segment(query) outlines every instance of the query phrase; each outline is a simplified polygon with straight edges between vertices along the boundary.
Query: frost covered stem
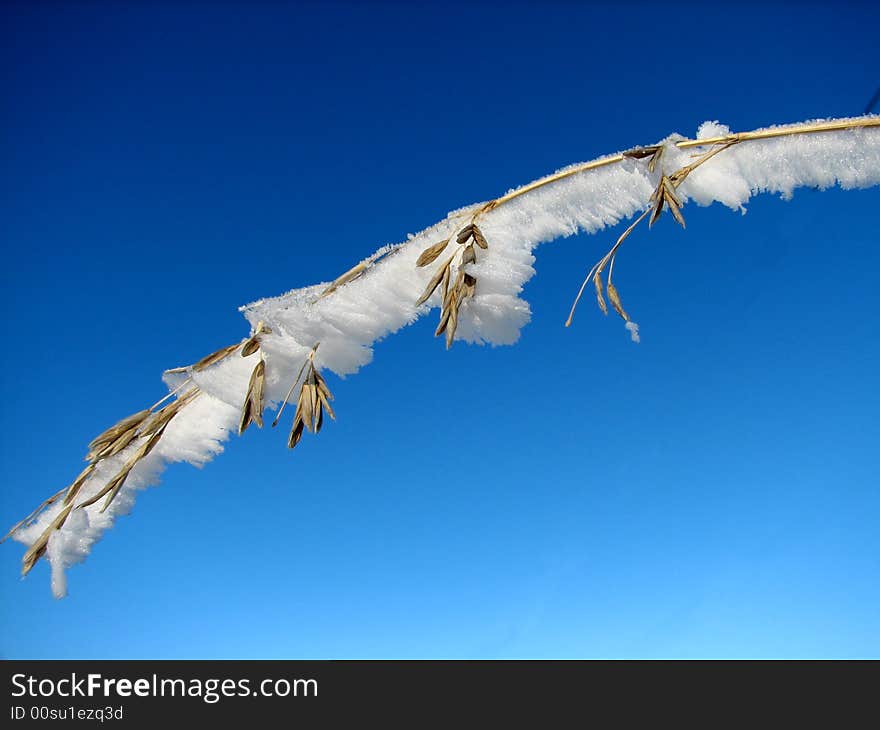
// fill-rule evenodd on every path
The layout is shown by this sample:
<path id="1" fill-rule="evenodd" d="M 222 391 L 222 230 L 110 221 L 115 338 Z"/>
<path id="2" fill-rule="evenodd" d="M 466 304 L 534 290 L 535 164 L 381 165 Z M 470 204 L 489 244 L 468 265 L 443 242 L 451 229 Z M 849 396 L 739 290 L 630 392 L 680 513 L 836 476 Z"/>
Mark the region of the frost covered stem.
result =
<path id="1" fill-rule="evenodd" d="M 732 134 L 712 138 L 679 140 L 673 143 L 681 149 L 718 144 L 728 145 L 737 143 L 782 137 L 864 128 L 880 127 L 880 117 L 839 122 L 818 122 L 813 124 L 784 127 Z M 486 213 L 509 201 L 535 190 L 558 181 L 586 171 L 622 162 L 627 157 L 623 152 L 615 155 L 581 164 L 538 180 L 510 192 L 486 204 L 480 213 Z"/>

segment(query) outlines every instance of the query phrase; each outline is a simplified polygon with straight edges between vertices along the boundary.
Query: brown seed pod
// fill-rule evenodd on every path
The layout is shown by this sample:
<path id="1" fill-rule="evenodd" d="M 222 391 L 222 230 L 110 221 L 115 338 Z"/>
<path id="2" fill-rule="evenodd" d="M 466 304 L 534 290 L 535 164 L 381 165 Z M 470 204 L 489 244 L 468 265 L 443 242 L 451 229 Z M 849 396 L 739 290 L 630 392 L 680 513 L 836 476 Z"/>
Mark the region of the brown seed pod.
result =
<path id="1" fill-rule="evenodd" d="M 473 231 L 473 237 L 476 244 L 485 250 L 488 249 L 488 243 L 486 239 L 478 227 L 474 224 Z"/>
<path id="2" fill-rule="evenodd" d="M 261 335 L 267 334 L 271 334 L 273 331 L 260 320 L 255 328 L 253 335 L 243 344 L 241 353 L 242 357 L 247 357 L 255 353 L 261 347 Z"/>
<path id="3" fill-rule="evenodd" d="M 659 144 L 654 150 L 650 157 L 647 167 L 649 172 L 653 173 L 663 156 L 665 150 L 665 146 Z"/>
<path id="4" fill-rule="evenodd" d="M 63 508 L 59 514 L 36 540 L 32 544 L 23 557 L 22 562 L 22 576 L 27 575 L 40 558 L 45 554 L 51 535 L 62 527 L 73 507 L 72 504 Z"/>
<path id="5" fill-rule="evenodd" d="M 655 153 L 656 147 L 651 146 L 647 147 L 640 147 L 629 150 L 622 153 L 623 157 L 631 159 L 643 159 L 651 156 Z"/>
<path id="6" fill-rule="evenodd" d="M 325 410 L 335 421 L 335 414 L 329 403 L 333 396 L 319 370 L 315 367 L 314 358 L 318 345 L 315 345 L 304 363 L 280 407 L 272 426 L 277 425 L 282 412 L 302 374 L 306 373 L 303 384 L 301 385 L 297 401 L 297 406 L 291 430 L 288 439 L 288 448 L 294 448 L 300 441 L 305 430 L 318 434 L 323 424 L 323 415 Z"/>
<path id="7" fill-rule="evenodd" d="M 607 287 L 608 296 L 615 310 L 625 321 L 629 322 L 629 317 L 623 307 L 617 290 L 609 280 Z"/>
<path id="8" fill-rule="evenodd" d="M 247 357 L 253 354 L 259 350 L 260 346 L 259 340 L 255 337 L 249 338 L 242 347 L 241 353 L 242 357 Z"/>
<path id="9" fill-rule="evenodd" d="M 89 443 L 90 452 L 99 451 L 113 442 L 122 434 L 132 428 L 137 428 L 148 417 L 152 414 L 152 410 L 146 409 L 133 414 L 123 419 L 108 429 L 103 432 Z"/>
<path id="10" fill-rule="evenodd" d="M 265 362 L 261 359 L 254 368 L 249 383 L 242 409 L 242 413 L 239 425 L 239 435 L 243 434 L 251 423 L 256 423 L 260 429 L 263 425 L 262 415 L 264 407 Z"/>
<path id="11" fill-rule="evenodd" d="M 471 298 L 475 296 L 476 283 L 477 281 L 475 276 L 469 274 L 465 274 L 463 278 L 463 286 L 465 293 L 466 297 Z"/>
<path id="12" fill-rule="evenodd" d="M 220 349 L 201 359 L 192 366 L 192 369 L 197 372 L 201 371 L 219 362 L 227 357 L 237 350 L 240 346 L 240 342 Z"/>
<path id="13" fill-rule="evenodd" d="M 324 298 L 335 291 L 339 288 L 349 283 L 360 276 L 369 268 L 370 262 L 362 261 L 347 271 L 336 279 L 323 290 L 317 299 Z"/>
<path id="14" fill-rule="evenodd" d="M 416 263 L 417 267 L 423 267 L 435 261 L 448 245 L 450 239 L 447 238 L 432 245 L 425 249 L 418 258 Z"/>
<path id="15" fill-rule="evenodd" d="M 72 502 L 83 485 L 90 476 L 94 470 L 96 465 L 94 463 L 88 465 L 76 478 L 67 489 L 64 499 L 64 504 L 68 504 Z"/>
<path id="16" fill-rule="evenodd" d="M 460 231 L 456 237 L 456 241 L 460 244 L 464 244 L 471 237 L 475 227 L 473 223 L 467 225 Z"/>
<path id="17" fill-rule="evenodd" d="M 440 284 L 447 272 L 454 258 L 454 254 L 438 269 L 432 277 L 423 293 L 416 302 L 416 306 L 419 306 L 425 302 L 434 292 Z"/>
<path id="18" fill-rule="evenodd" d="M 607 315 L 608 311 L 607 305 L 603 295 L 603 286 L 601 278 L 601 272 L 597 270 L 593 278 L 593 280 L 595 287 L 598 304 L 603 313 Z"/>
<path id="19" fill-rule="evenodd" d="M 471 263 L 475 263 L 476 259 L 475 250 L 473 244 L 469 244 L 463 249 L 462 256 L 459 266 L 463 266 Z"/>

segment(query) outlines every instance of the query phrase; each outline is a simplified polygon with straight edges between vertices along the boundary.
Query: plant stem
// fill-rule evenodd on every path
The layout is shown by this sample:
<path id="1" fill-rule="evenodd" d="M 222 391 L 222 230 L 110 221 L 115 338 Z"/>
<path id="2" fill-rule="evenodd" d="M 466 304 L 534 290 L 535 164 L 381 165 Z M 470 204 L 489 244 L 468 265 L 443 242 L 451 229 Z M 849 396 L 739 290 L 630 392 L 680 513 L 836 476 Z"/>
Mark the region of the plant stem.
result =
<path id="1" fill-rule="evenodd" d="M 731 134 L 712 138 L 679 140 L 673 144 L 681 149 L 719 144 L 728 145 L 737 143 L 789 136 L 847 130 L 880 127 L 880 116 L 851 121 L 831 122 L 820 122 L 804 125 L 796 125 L 749 132 Z M 491 201 L 484 206 L 480 213 L 487 213 L 508 202 L 535 190 L 563 179 L 594 169 L 622 162 L 627 157 L 622 152 L 615 155 L 581 164 L 535 181 Z"/>

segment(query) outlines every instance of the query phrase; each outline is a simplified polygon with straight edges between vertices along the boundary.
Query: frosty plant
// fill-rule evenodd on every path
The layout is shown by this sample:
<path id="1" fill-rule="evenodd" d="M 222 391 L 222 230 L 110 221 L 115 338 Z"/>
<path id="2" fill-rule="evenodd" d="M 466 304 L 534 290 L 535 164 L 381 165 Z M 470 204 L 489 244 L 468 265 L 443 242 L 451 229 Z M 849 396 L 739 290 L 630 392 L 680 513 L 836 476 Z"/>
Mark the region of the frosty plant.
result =
<path id="1" fill-rule="evenodd" d="M 565 325 L 570 326 L 578 303 L 588 282 L 592 280 L 595 287 L 598 304 L 605 315 L 609 312 L 603 293 L 602 273 L 607 265 L 608 271 L 605 285 L 609 299 L 615 310 L 625 322 L 634 341 L 639 342 L 638 325 L 632 322 L 624 309 L 618 292 L 612 282 L 613 269 L 617 251 L 623 242 L 650 212 L 649 227 L 656 223 L 665 206 L 683 229 L 686 223 L 681 212 L 682 202 L 677 193 L 677 189 L 685 180 L 690 173 L 715 155 L 740 141 L 731 137 L 721 141 L 704 153 L 697 155 L 698 159 L 670 174 L 662 174 L 649 200 L 649 205 L 623 232 L 609 251 L 593 267 L 587 275 L 574 301 Z M 666 149 L 663 144 L 647 148 L 640 148 L 623 153 L 623 158 L 638 159 L 648 158 L 647 169 L 650 174 L 654 172 Z"/>
<path id="2" fill-rule="evenodd" d="M 320 343 L 317 343 L 312 349 L 280 406 L 272 426 L 276 426 L 283 412 L 284 408 L 305 371 L 307 375 L 300 388 L 298 401 L 292 428 L 288 438 L 288 448 L 293 448 L 298 444 L 302 437 L 304 429 L 317 434 L 321 430 L 324 410 L 335 421 L 335 414 L 329 403 L 333 397 L 324 379 L 314 364 L 315 356 Z"/>
<path id="3" fill-rule="evenodd" d="M 21 570 L 26 575 L 43 556 L 51 563 L 53 593 L 66 594 L 65 568 L 83 559 L 118 516 L 132 509 L 137 491 L 155 483 L 164 465 L 182 460 L 200 467 L 220 452 L 232 432 L 242 433 L 252 424 L 262 427 L 264 410 L 277 406 L 276 426 L 288 402 L 297 402 L 287 446 L 296 447 L 305 432 L 319 433 L 325 414 L 335 418 L 324 371 L 350 375 L 372 360 L 373 344 L 439 306 L 440 318 L 435 335 L 444 335 L 447 348 L 457 340 L 474 343 L 513 344 L 530 316 L 529 305 L 518 296 L 535 271 L 533 251 L 540 243 L 582 232 L 592 233 L 631 219 L 609 250 L 591 267 L 575 298 L 566 325 L 570 325 L 578 301 L 592 281 L 599 307 L 607 314 L 609 301 L 635 341 L 639 339 L 638 325 L 630 319 L 612 277 L 620 247 L 647 217 L 649 228 L 666 210 L 684 228 L 684 206 L 717 202 L 739 211 L 754 193 L 775 191 L 787 199 L 798 186 L 857 188 L 880 184 L 880 116 L 808 122 L 735 134 L 716 122 L 705 122 L 692 140 L 673 134 L 660 142 L 574 165 L 485 202 L 465 207 L 403 243 L 384 246 L 331 282 L 304 287 L 241 308 L 251 327 L 249 337 L 214 352 L 191 365 L 165 371 L 164 380 L 170 392 L 159 402 L 120 421 L 89 443 L 85 467 L 71 484 L 44 501 L 6 535 L 27 545 Z"/>
<path id="4" fill-rule="evenodd" d="M 446 333 L 446 348 L 450 348 L 453 342 L 458 323 L 460 309 L 465 300 L 474 296 L 476 289 L 476 277 L 466 271 L 465 266 L 477 263 L 475 245 L 484 250 L 488 250 L 488 242 L 473 220 L 454 236 L 459 248 L 435 272 L 424 291 L 416 302 L 417 307 L 429 299 L 439 286 L 441 291 L 441 311 L 440 320 L 434 336 Z M 422 252 L 416 262 L 417 267 L 424 267 L 435 261 L 447 248 L 452 238 L 452 236 L 430 246 Z M 453 268 L 457 271 L 452 282 Z"/>

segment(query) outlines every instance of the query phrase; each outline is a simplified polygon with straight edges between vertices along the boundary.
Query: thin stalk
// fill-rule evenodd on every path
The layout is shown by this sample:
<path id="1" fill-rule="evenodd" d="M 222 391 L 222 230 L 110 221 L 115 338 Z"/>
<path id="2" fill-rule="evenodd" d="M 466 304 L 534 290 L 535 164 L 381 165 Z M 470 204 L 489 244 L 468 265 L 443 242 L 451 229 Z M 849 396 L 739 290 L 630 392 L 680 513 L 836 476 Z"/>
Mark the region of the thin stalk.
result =
<path id="1" fill-rule="evenodd" d="M 880 127 L 880 117 L 853 121 L 818 123 L 731 134 L 712 138 L 679 140 L 672 144 L 681 149 L 718 144 L 729 145 L 735 143 L 783 137 L 851 129 Z M 627 158 L 623 153 L 581 164 L 538 180 L 510 192 L 486 204 L 480 212 L 486 213 L 508 202 L 542 187 L 586 171 L 618 163 Z"/>
<path id="2" fill-rule="evenodd" d="M 610 258 L 613 260 L 613 256 L 622 243 L 630 234 L 634 229 L 647 215 L 652 209 L 648 208 L 637 218 L 630 225 L 619 237 L 614 245 L 604 257 L 592 267 L 585 279 L 574 301 L 567 319 L 564 326 L 568 327 L 571 325 L 576 308 L 588 283 L 592 280 L 597 271 L 601 273 Z"/>

